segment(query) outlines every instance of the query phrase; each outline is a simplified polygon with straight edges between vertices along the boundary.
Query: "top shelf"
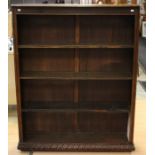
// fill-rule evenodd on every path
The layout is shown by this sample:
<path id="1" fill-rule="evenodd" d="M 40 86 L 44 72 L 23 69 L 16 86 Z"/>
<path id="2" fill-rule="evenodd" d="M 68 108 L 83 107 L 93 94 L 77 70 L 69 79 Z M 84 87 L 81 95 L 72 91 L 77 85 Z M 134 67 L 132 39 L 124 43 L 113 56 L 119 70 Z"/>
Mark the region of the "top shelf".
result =
<path id="1" fill-rule="evenodd" d="M 18 47 L 22 49 L 23 48 L 134 48 L 134 46 L 132 45 L 19 45 Z"/>

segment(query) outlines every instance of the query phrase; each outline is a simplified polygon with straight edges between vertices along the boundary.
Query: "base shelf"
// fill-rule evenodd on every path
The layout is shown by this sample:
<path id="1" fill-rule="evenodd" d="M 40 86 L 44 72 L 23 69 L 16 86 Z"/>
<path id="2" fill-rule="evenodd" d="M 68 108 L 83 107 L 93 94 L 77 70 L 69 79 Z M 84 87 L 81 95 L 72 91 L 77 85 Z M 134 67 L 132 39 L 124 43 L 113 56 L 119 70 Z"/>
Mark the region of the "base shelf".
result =
<path id="1" fill-rule="evenodd" d="M 106 133 L 102 134 L 94 133 L 68 133 L 61 134 L 63 133 L 59 134 L 55 134 L 51 135 L 47 134 L 45 135 L 37 134 L 39 135 L 26 134 L 25 140 L 23 143 L 19 143 L 18 148 L 19 149 L 25 151 L 36 151 L 34 150 L 41 151 L 89 151 L 117 151 L 130 151 L 134 150 L 134 145 L 129 142 L 125 133 Z"/>

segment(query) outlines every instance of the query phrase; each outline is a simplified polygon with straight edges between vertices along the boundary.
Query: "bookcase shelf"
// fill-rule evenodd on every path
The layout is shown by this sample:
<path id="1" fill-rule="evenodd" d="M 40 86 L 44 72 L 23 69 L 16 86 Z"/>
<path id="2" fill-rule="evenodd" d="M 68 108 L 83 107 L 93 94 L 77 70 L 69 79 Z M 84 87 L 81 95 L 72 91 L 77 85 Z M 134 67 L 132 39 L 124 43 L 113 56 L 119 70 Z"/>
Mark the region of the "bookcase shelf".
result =
<path id="1" fill-rule="evenodd" d="M 115 139 L 113 144 L 117 145 L 122 142 L 128 144 L 128 141 L 125 133 L 107 133 L 100 135 L 102 134 L 94 133 L 82 133 L 78 132 L 80 133 L 75 133 L 75 134 L 71 136 L 69 135 L 73 133 L 59 133 L 54 135 L 50 134 L 39 134 L 39 136 L 38 136 L 35 134 L 27 134 L 25 138 L 27 142 L 37 142 L 43 139 L 44 137 L 44 141 L 42 141 L 40 145 L 45 143 L 46 145 L 46 139 L 50 139 L 48 141 L 48 143 L 54 142 L 53 143 L 57 140 L 58 144 L 57 145 L 63 145 L 60 142 L 62 141 L 63 144 L 63 139 L 65 138 L 66 143 L 72 141 L 74 142 L 75 141 L 75 145 L 76 143 L 80 143 L 80 139 L 83 139 L 81 140 L 84 144 L 89 142 L 86 141 L 89 141 L 93 146 L 93 142 L 96 143 L 102 143 L 99 145 L 103 145 L 107 140 L 107 145 L 109 140 L 109 144 L 110 142 L 110 138 L 113 138 L 113 135 Z M 91 141 L 93 140 L 89 137 L 93 137 L 97 140 Z M 104 139 L 105 139 L 105 142 L 101 140 Z M 47 137 L 49 136 L 50 138 Z M 73 139 L 77 139 L 75 140 Z M 68 135 L 65 135 L 66 134 Z"/>
<path id="2" fill-rule="evenodd" d="M 23 109 L 22 112 L 54 112 L 52 113 L 57 112 L 93 112 L 98 113 L 102 112 L 107 113 L 128 113 L 129 111 L 125 109 L 85 109 L 81 108 L 83 109 Z"/>
<path id="3" fill-rule="evenodd" d="M 130 110 L 130 104 L 126 102 L 121 102 L 109 103 L 99 102 L 95 104 L 90 102 L 84 103 L 82 102 L 78 104 L 77 103 L 65 102 L 56 102 L 48 101 L 50 102 L 45 101 L 39 102 L 41 101 L 37 101 L 35 102 L 27 102 L 23 103 L 23 107 L 22 111 L 24 112 L 43 111 L 51 111 L 52 113 L 53 109 L 55 111 L 64 111 L 65 113 L 65 109 L 67 111 L 83 111 L 106 112 L 129 112 Z"/>
<path id="4" fill-rule="evenodd" d="M 22 49 L 27 48 L 48 48 L 46 49 L 55 48 L 115 48 L 113 49 L 119 48 L 117 49 L 122 48 L 134 48 L 134 45 L 120 45 L 122 44 L 118 45 L 117 44 L 115 45 L 102 45 L 104 44 L 99 45 L 95 45 L 89 44 L 91 45 L 21 45 L 17 46 L 21 49 L 24 48 Z"/>
<path id="5" fill-rule="evenodd" d="M 40 79 L 47 80 L 45 79 L 56 80 L 132 80 L 132 78 L 131 73 L 112 73 L 92 72 L 61 72 L 46 72 L 40 71 L 36 72 L 34 71 L 30 71 L 32 72 L 27 72 L 23 73 L 20 77 L 20 79 L 24 80 L 33 79 Z"/>
<path id="6" fill-rule="evenodd" d="M 134 118 L 137 66 L 138 48 L 138 35 L 139 7 L 135 5 L 106 5 L 87 5 L 83 6 L 79 5 L 53 5 L 49 4 L 45 5 L 35 5 L 35 3 L 23 4 L 25 2 L 19 0 L 12 8 L 13 12 L 14 43 L 15 51 L 15 68 L 16 78 L 17 104 L 19 131 L 19 140 L 18 149 L 25 151 L 129 151 L 134 150 L 133 138 Z"/>

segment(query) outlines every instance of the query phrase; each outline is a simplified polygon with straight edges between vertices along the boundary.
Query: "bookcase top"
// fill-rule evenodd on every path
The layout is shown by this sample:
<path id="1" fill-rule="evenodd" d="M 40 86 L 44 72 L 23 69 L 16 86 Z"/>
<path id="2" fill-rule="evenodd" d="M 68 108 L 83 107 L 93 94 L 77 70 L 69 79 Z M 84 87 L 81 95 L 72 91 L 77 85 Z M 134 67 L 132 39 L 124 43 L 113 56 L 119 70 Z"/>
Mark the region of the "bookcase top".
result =
<path id="1" fill-rule="evenodd" d="M 26 7 L 139 7 L 139 5 L 135 4 L 77 4 L 61 3 L 57 4 L 59 3 L 53 3 L 56 1 L 52 0 L 12 0 L 11 6 L 14 6 L 12 7 L 16 6 L 19 7 L 17 6 L 23 7 L 21 6 Z M 49 3 L 46 3 L 47 2 Z"/>

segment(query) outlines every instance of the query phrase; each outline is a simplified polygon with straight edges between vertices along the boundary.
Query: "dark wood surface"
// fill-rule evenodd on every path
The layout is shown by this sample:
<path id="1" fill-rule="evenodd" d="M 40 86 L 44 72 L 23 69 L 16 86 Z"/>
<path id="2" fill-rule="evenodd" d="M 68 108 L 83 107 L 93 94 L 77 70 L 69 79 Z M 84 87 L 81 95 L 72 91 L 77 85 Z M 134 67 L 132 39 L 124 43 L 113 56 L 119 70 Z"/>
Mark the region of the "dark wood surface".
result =
<path id="1" fill-rule="evenodd" d="M 13 8 L 14 41 L 15 49 L 15 60 L 16 78 L 18 119 L 19 125 L 19 142 L 18 149 L 28 151 L 130 151 L 134 150 L 133 136 L 134 130 L 134 117 L 136 84 L 138 49 L 138 30 L 139 8 L 137 5 L 96 5 L 86 6 L 74 5 L 36 4 L 29 0 L 29 4 L 18 3 L 22 1 L 14 1 Z"/>

